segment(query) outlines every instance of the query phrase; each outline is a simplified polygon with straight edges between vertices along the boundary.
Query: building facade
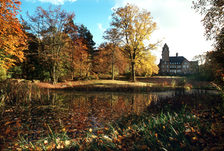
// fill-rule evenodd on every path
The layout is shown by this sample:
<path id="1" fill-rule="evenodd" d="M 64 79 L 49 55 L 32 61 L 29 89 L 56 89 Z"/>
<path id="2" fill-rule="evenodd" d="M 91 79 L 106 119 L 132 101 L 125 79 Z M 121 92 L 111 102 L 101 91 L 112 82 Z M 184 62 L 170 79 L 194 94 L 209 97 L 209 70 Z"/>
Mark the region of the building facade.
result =
<path id="1" fill-rule="evenodd" d="M 160 59 L 159 68 L 159 73 L 163 75 L 181 75 L 192 74 L 198 71 L 198 61 L 188 61 L 185 57 L 181 56 L 178 56 L 178 53 L 176 53 L 176 56 L 169 56 L 169 48 L 167 44 L 166 43 L 163 47 L 162 54 L 162 59 Z"/>

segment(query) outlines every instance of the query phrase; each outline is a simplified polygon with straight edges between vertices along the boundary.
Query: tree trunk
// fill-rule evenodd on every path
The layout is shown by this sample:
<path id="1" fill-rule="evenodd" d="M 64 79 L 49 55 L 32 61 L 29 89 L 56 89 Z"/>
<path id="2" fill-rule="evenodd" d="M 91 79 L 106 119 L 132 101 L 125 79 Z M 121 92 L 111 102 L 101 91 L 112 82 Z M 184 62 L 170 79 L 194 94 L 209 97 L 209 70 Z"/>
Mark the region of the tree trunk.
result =
<path id="1" fill-rule="evenodd" d="M 135 82 L 136 81 L 135 72 L 135 62 L 133 60 L 131 63 L 132 72 L 131 70 L 131 81 Z"/>
<path id="2" fill-rule="evenodd" d="M 114 80 L 114 51 L 113 49 L 112 56 L 112 80 Z"/>
<path id="3" fill-rule="evenodd" d="M 53 65 L 53 84 L 56 84 L 57 83 L 56 76 L 56 67 L 57 66 Z"/>
<path id="4" fill-rule="evenodd" d="M 114 80 L 114 63 L 112 63 L 112 80 Z"/>

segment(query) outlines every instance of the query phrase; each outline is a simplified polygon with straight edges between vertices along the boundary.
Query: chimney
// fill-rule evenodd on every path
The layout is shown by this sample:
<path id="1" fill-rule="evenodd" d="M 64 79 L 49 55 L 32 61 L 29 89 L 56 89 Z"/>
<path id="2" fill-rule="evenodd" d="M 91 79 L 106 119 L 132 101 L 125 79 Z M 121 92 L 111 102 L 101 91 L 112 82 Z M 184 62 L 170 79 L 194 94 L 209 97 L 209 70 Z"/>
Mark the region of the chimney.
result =
<path id="1" fill-rule="evenodd" d="M 178 57 L 178 53 L 176 53 L 176 57 Z"/>

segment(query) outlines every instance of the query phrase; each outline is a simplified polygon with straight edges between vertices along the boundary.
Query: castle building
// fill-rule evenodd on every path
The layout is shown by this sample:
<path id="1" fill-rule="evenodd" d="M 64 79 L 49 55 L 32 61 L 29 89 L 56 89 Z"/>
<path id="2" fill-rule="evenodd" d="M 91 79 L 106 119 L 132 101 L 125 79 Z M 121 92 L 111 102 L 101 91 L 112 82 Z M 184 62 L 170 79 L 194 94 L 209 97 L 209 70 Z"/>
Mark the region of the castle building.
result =
<path id="1" fill-rule="evenodd" d="M 176 56 L 169 56 L 169 48 L 167 44 L 165 44 L 162 49 L 162 59 L 160 59 L 159 68 L 159 73 L 163 75 L 181 75 L 192 74 L 198 71 L 198 61 L 188 61 L 185 57 L 181 56 L 178 56 L 178 53 L 176 53 Z"/>

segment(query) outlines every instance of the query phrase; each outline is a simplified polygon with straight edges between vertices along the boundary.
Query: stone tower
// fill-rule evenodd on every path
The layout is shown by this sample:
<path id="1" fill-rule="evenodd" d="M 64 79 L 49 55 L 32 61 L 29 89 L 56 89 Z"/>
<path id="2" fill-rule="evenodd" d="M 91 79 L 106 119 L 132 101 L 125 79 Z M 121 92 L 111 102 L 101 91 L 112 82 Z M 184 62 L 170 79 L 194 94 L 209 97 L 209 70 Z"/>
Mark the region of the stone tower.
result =
<path id="1" fill-rule="evenodd" d="M 162 55 L 162 61 L 169 62 L 169 48 L 165 42 L 165 45 L 163 46 Z"/>

